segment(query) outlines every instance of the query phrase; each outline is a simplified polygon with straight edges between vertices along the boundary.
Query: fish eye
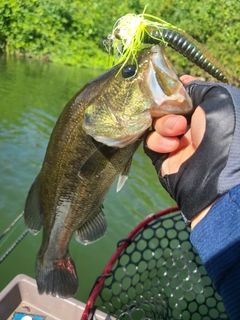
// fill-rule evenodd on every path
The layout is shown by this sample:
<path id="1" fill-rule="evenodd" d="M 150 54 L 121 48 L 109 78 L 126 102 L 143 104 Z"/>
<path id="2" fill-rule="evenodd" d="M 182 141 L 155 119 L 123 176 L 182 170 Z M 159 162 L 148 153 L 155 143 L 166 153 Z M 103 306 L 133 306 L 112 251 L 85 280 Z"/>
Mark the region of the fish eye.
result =
<path id="1" fill-rule="evenodd" d="M 122 70 L 122 76 L 125 78 L 129 78 L 135 75 L 136 71 L 136 66 L 134 65 L 127 65 L 123 67 Z"/>

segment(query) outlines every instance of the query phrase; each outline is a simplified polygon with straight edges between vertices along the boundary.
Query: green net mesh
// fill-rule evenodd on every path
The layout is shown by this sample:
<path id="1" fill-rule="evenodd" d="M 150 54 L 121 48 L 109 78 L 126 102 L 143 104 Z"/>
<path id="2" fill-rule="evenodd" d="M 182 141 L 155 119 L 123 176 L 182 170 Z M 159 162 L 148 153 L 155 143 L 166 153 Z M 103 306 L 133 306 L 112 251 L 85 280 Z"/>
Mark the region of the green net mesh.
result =
<path id="1" fill-rule="evenodd" d="M 129 244 L 117 259 L 111 271 L 106 278 L 93 307 L 103 311 L 109 315 L 108 319 L 114 318 L 127 320 L 152 319 L 162 319 L 169 320 L 182 319 L 186 320 L 191 319 L 197 320 L 228 319 L 222 302 L 220 297 L 215 291 L 210 279 L 207 275 L 205 270 L 197 253 L 192 246 L 189 240 L 189 231 L 182 219 L 182 215 L 178 212 L 169 214 L 164 217 L 157 218 L 143 227 L 136 235 L 133 239 L 129 240 Z"/>

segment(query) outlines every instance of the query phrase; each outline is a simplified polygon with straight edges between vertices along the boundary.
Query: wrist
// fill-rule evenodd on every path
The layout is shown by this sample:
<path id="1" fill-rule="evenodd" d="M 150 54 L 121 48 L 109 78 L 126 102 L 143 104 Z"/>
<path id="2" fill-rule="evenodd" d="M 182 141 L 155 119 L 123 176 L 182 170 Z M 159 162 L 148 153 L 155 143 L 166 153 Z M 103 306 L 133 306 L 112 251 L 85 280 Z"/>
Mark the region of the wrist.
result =
<path id="1" fill-rule="evenodd" d="M 206 215 L 210 209 L 212 205 L 212 204 L 210 205 L 206 208 L 203 210 L 193 218 L 190 225 L 191 229 L 193 229 Z"/>
<path id="2" fill-rule="evenodd" d="M 206 216 L 208 212 L 211 208 L 214 203 L 218 201 L 220 197 L 218 197 L 218 198 L 203 210 L 193 218 L 190 225 L 191 229 L 192 229 Z"/>

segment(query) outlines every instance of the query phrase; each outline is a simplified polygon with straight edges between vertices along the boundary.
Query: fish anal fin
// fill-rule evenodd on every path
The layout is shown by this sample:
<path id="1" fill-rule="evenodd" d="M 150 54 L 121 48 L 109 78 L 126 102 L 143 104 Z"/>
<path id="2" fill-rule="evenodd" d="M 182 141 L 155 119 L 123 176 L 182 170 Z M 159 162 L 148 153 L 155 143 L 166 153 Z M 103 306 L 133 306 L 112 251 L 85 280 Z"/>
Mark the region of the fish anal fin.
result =
<path id="1" fill-rule="evenodd" d="M 129 173 L 132 162 L 132 157 L 131 157 L 126 164 L 123 169 L 119 176 L 117 185 L 116 190 L 116 192 L 119 192 L 121 190 L 125 183 L 128 178 Z"/>
<path id="2" fill-rule="evenodd" d="M 39 294 L 44 294 L 42 293 L 50 294 L 53 296 L 58 296 L 62 298 L 67 298 L 71 297 L 75 295 L 78 289 L 78 279 L 76 270 L 75 265 L 72 259 L 68 255 L 64 259 L 57 261 L 50 263 L 52 264 L 45 263 L 45 261 L 38 258 L 36 265 L 36 278 L 38 289 Z"/>
<path id="3" fill-rule="evenodd" d="M 40 230 L 43 224 L 43 215 L 41 211 L 40 195 L 39 176 L 37 176 L 30 189 L 26 200 L 24 211 L 24 217 L 25 223 L 30 232 L 34 234 L 37 234 Z"/>
<path id="4" fill-rule="evenodd" d="M 76 237 L 77 241 L 85 245 L 92 243 L 98 240 L 104 236 L 106 232 L 107 229 L 107 225 L 106 220 L 104 214 L 102 210 L 102 206 L 101 205 L 101 209 L 97 211 L 97 214 L 92 217 L 79 228 L 76 232 Z"/>

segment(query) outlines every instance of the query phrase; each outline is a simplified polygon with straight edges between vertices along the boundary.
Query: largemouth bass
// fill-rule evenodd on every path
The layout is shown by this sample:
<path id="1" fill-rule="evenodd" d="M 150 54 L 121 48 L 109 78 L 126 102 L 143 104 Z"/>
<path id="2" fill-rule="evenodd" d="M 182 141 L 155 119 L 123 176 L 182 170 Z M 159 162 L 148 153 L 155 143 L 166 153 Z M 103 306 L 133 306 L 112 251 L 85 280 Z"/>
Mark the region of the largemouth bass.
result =
<path id="1" fill-rule="evenodd" d="M 66 298 L 74 295 L 78 288 L 78 280 L 75 265 L 69 254 L 68 246 L 74 232 L 78 233 L 76 238 L 83 243 L 90 243 L 102 237 L 105 233 L 107 225 L 102 209 L 102 204 L 113 182 L 119 175 L 118 190 L 122 187 L 130 168 L 132 157 L 140 144 L 144 133 L 151 125 L 152 117 L 161 116 L 166 113 L 185 114 L 191 111 L 191 102 L 182 85 L 166 61 L 162 49 L 158 46 L 143 50 L 139 53 L 137 66 L 132 64 L 118 65 L 87 84 L 71 99 L 62 112 L 51 135 L 41 170 L 31 187 L 25 205 L 25 222 L 30 231 L 35 234 L 43 227 L 43 234 L 41 247 L 37 256 L 36 267 L 36 277 L 39 293 L 45 293 Z"/>

